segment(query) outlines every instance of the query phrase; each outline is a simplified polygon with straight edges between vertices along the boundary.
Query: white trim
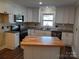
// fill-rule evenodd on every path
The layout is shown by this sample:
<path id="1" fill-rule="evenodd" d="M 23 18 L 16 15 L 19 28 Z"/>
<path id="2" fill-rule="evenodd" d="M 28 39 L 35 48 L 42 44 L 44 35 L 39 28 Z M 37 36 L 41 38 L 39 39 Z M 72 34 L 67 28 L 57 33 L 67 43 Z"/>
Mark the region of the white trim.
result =
<path id="1" fill-rule="evenodd" d="M 77 55 L 74 48 L 72 47 L 73 58 L 74 57 L 78 58 L 77 57 Z"/>

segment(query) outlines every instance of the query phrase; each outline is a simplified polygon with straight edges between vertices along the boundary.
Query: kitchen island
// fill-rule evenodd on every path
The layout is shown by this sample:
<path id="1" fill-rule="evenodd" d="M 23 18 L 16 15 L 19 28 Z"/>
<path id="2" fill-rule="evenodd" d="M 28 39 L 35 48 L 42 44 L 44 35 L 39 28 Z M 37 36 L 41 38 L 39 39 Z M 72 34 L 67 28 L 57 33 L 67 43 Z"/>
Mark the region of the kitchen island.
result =
<path id="1" fill-rule="evenodd" d="M 60 53 L 60 48 L 64 48 L 64 45 L 62 41 L 56 37 L 44 36 L 39 37 L 41 36 L 26 36 L 21 43 L 21 46 L 24 50 L 24 59 L 59 59 Z"/>

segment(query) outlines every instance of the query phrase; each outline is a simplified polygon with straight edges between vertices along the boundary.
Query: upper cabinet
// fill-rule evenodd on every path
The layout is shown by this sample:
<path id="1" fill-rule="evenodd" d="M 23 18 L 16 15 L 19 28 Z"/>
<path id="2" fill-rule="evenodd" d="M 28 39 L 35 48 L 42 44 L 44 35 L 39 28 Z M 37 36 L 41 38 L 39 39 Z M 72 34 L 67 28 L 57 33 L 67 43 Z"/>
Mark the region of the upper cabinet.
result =
<path id="1" fill-rule="evenodd" d="M 57 7 L 56 10 L 56 16 L 55 20 L 56 18 L 56 23 L 69 24 L 74 24 L 74 13 L 75 15 L 74 11 L 75 13 L 74 7 Z"/>
<path id="2" fill-rule="evenodd" d="M 0 23 L 8 23 L 9 21 L 9 15 L 4 13 L 0 13 Z"/>
<path id="3" fill-rule="evenodd" d="M 39 9 L 37 8 L 28 8 L 27 13 L 27 22 L 38 22 L 39 21 L 38 17 L 39 19 Z"/>
<path id="4" fill-rule="evenodd" d="M 55 19 L 56 23 L 63 23 L 63 18 L 64 12 L 64 8 L 56 8 L 56 18 Z"/>
<path id="5" fill-rule="evenodd" d="M 62 40 L 64 44 L 64 45 L 68 45 L 69 46 L 70 45 L 71 47 L 73 38 L 73 33 L 66 32 L 62 32 Z"/>
<path id="6" fill-rule="evenodd" d="M 32 18 L 33 22 L 38 22 L 39 20 L 39 9 L 38 8 L 36 9 L 32 9 Z"/>
<path id="7" fill-rule="evenodd" d="M 27 22 L 32 22 L 32 9 L 28 8 L 27 11 Z"/>

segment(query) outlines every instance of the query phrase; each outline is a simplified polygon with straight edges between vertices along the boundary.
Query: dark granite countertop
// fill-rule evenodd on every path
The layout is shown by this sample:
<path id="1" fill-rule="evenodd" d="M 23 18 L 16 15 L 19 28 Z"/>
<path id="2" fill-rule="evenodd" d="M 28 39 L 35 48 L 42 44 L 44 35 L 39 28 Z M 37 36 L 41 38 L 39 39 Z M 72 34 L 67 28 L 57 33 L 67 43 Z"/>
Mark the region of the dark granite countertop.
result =
<path id="1" fill-rule="evenodd" d="M 55 29 L 57 28 L 50 29 L 46 29 L 33 27 L 29 27 L 28 29 L 40 30 L 45 31 L 56 31 L 65 32 L 69 32 L 73 33 L 73 30 L 63 29 Z"/>
<path id="2" fill-rule="evenodd" d="M 64 30 L 60 29 L 62 30 L 50 30 L 52 31 L 56 31 L 65 32 L 69 32 L 73 33 L 73 31 L 69 30 Z"/>

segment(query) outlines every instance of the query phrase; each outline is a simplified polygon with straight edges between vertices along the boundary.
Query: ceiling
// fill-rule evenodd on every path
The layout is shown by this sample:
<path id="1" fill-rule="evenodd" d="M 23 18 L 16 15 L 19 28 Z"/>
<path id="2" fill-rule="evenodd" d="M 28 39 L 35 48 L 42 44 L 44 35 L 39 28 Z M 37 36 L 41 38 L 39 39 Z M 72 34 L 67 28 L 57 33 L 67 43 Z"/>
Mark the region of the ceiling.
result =
<path id="1" fill-rule="evenodd" d="M 47 6 L 59 6 L 70 5 L 74 5 L 78 0 L 12 0 L 13 2 L 18 3 L 27 7 L 34 7 Z M 39 3 L 40 1 L 44 3 L 41 5 L 39 5 Z"/>

